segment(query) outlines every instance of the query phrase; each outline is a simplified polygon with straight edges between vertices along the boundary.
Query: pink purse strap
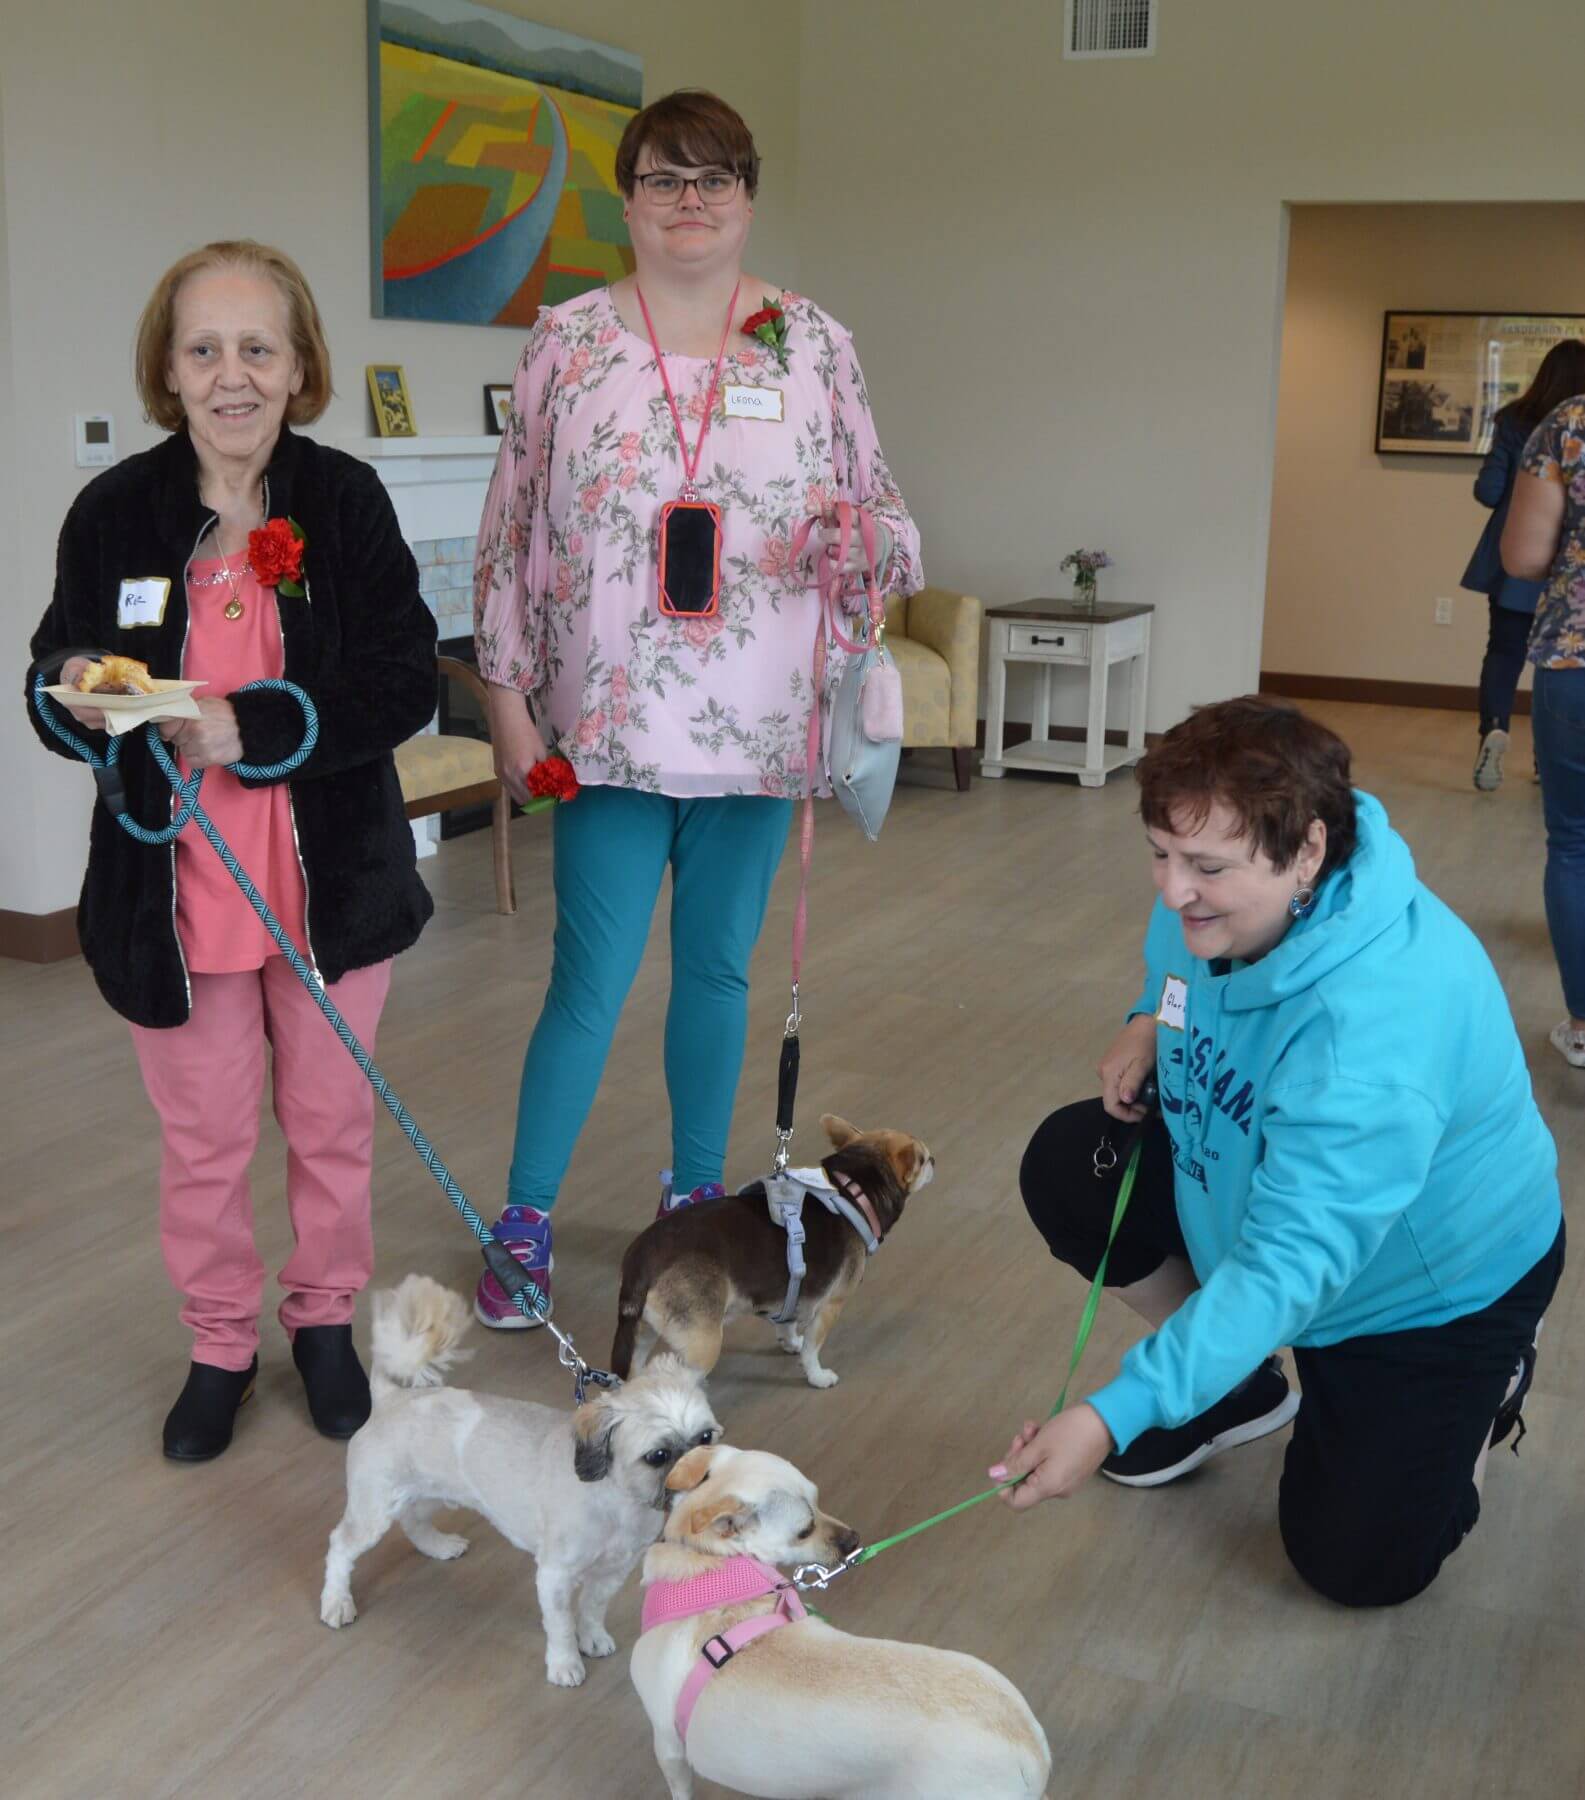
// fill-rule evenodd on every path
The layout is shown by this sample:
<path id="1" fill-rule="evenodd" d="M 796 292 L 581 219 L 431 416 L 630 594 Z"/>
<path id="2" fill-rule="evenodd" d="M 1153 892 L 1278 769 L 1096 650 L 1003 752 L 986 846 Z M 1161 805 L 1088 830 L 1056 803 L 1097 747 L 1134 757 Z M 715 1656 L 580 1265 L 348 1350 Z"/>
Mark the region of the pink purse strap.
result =
<path id="1" fill-rule="evenodd" d="M 867 509 L 843 499 L 830 510 L 839 531 L 838 554 L 828 581 L 821 586 L 821 603 L 817 613 L 812 668 L 813 691 L 806 741 L 806 790 L 800 828 L 800 888 L 795 910 L 792 950 L 793 1009 L 789 1017 L 789 1035 L 795 1035 L 801 970 L 807 934 L 808 882 L 814 835 L 813 792 L 819 769 L 820 737 L 820 700 L 827 664 L 826 632 L 849 654 L 862 654 L 868 646 L 847 638 L 838 623 L 853 531 L 856 523 L 866 558 L 865 583 L 870 624 L 870 644 L 876 643 L 884 617 L 878 586 L 875 524 Z M 813 514 L 802 523 L 791 541 L 789 568 L 799 568 L 814 529 L 825 520 Z"/>

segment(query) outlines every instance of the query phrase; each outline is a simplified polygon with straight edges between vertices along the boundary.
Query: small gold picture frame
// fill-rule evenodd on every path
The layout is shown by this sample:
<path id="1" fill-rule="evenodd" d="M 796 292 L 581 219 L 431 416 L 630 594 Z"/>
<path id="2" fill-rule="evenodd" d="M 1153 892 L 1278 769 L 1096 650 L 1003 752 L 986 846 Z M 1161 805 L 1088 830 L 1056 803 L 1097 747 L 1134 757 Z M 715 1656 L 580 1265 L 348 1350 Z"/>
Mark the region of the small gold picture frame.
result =
<path id="1" fill-rule="evenodd" d="M 417 436 L 413 411 L 403 368 L 399 365 L 367 365 L 366 372 L 377 432 L 380 438 Z"/>

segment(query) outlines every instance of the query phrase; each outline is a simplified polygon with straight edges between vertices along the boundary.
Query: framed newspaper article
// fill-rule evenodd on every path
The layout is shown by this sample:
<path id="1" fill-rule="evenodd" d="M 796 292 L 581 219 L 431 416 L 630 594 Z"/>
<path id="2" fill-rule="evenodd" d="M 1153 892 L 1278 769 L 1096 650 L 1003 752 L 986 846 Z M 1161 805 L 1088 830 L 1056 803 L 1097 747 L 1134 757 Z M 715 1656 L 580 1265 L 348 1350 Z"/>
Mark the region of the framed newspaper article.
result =
<path id="1" fill-rule="evenodd" d="M 1547 350 L 1568 337 L 1585 337 L 1585 315 L 1457 312 L 1391 311 L 1385 313 L 1375 443 L 1377 453 L 1482 457 L 1490 447 L 1494 413 L 1526 390 Z"/>

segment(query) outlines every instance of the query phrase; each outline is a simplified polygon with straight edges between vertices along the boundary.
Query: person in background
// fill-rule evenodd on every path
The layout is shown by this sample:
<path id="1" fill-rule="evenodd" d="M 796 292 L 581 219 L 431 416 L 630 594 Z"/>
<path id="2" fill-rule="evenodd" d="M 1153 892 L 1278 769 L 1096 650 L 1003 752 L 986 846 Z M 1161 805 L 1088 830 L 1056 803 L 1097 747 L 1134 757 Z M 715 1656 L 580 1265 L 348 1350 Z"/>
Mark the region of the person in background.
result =
<path id="1" fill-rule="evenodd" d="M 1536 428 L 1524 451 L 1501 547 L 1502 566 L 1512 576 L 1544 583 L 1527 650 L 1535 670 L 1532 721 L 1547 837 L 1544 890 L 1547 919 L 1562 986 L 1566 1017 L 1551 1030 L 1550 1042 L 1573 1068 L 1585 1070 L 1585 395 L 1558 404 Z"/>
<path id="2" fill-rule="evenodd" d="M 797 796 L 804 794 L 818 602 L 790 547 L 803 521 L 819 517 L 817 557 L 834 560 L 840 535 L 828 517 L 837 500 L 855 502 L 874 522 L 881 589 L 912 594 L 921 584 L 918 535 L 884 460 L 850 334 L 817 306 L 743 270 L 760 162 L 746 122 L 716 95 L 685 90 L 657 101 L 630 120 L 614 162 L 637 267 L 633 276 L 541 312 L 523 354 L 478 540 L 475 593 L 477 661 L 488 684 L 497 769 L 515 798 L 549 743 L 575 767 L 581 792 L 553 815 L 556 929 L 550 985 L 524 1061 L 506 1204 L 495 1234 L 547 1293 L 552 1265 L 552 1205 L 597 1090 L 619 1015 L 642 958 L 661 885 L 669 869 L 671 984 L 663 1057 L 672 1121 L 672 1170 L 662 1172 L 662 1210 L 718 1193 L 747 1030 L 748 971 Z M 658 549 L 666 504 L 699 500 L 718 508 L 713 605 L 669 615 L 661 596 Z M 532 1324 L 485 1274 L 474 1307 L 485 1325 L 510 1329 Z M 862 604 L 864 553 L 855 535 L 845 572 L 854 604 Z M 694 564 L 709 587 L 710 544 Z"/>
<path id="3" fill-rule="evenodd" d="M 1481 668 L 1479 690 L 1479 745 L 1473 776 L 1475 788 L 1487 793 L 1500 787 L 1509 741 L 1511 714 L 1542 583 L 1513 576 L 1503 569 L 1499 548 L 1525 445 L 1533 430 L 1562 400 L 1585 392 L 1585 343 L 1571 338 L 1550 348 L 1528 389 L 1495 414 L 1492 444 L 1474 483 L 1474 497 L 1492 511 L 1459 585 L 1489 597 L 1488 641 Z"/>

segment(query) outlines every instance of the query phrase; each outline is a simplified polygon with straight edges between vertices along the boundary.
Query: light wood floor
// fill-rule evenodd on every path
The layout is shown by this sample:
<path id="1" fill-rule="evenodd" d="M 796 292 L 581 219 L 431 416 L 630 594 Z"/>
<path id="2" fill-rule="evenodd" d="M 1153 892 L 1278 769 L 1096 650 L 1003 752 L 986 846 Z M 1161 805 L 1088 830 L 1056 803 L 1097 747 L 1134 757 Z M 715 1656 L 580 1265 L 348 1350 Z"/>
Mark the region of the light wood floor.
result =
<path id="1" fill-rule="evenodd" d="M 316 1619 L 325 1536 L 341 1510 L 342 1451 L 312 1433 L 283 1336 L 267 1323 L 258 1394 L 223 1460 L 185 1469 L 160 1459 L 158 1431 L 188 1354 L 155 1247 L 156 1133 L 124 1028 L 99 1001 L 82 966 L 0 964 L 0 1077 L 7 1158 L 0 1406 L 6 1499 L 0 1789 L 17 1796 L 515 1796 L 580 1800 L 660 1794 L 645 1718 L 625 1675 L 638 1612 L 635 1585 L 612 1608 L 620 1650 L 573 1693 L 545 1686 L 530 1563 L 476 1520 L 472 1553 L 442 1566 L 392 1536 L 358 1568 L 359 1622 L 334 1634 Z M 861 1633 L 919 1638 L 988 1657 L 1019 1684 L 1046 1725 L 1056 1758 L 1052 1796 L 1442 1800 L 1585 1793 L 1585 1255 L 1570 1268 L 1548 1321 L 1523 1458 L 1494 1455 L 1482 1522 L 1428 1595 L 1399 1610 L 1352 1615 L 1316 1600 L 1287 1569 L 1273 1526 L 1281 1438 L 1246 1449 L 1157 1494 L 1092 1487 L 1016 1521 L 989 1505 L 882 1559 L 829 1596 L 834 1620 Z M 966 797 L 922 757 L 911 764 L 881 846 L 869 847 L 825 808 L 814 879 L 799 1153 L 813 1159 L 819 1111 L 909 1128 L 932 1143 L 940 1167 L 831 1340 L 838 1389 L 811 1391 L 762 1328 L 739 1327 L 711 1390 L 732 1441 L 781 1451 L 813 1475 L 829 1508 L 876 1537 L 977 1490 L 1018 1417 L 1045 1411 L 1059 1382 L 1083 1293 L 1039 1252 L 1016 1195 L 1025 1136 L 1051 1106 L 1091 1091 L 1091 1069 L 1135 983 L 1150 886 L 1127 777 L 1096 793 L 1040 776 L 976 783 Z M 494 915 L 486 834 L 458 841 L 424 866 L 440 906 L 424 940 L 399 965 L 378 1058 L 482 1211 L 500 1198 L 522 1050 L 548 975 L 547 832 L 534 819 L 517 825 L 518 917 Z M 1382 795 L 1429 882 L 1477 928 L 1503 973 L 1575 1201 L 1585 1145 L 1585 1084 L 1544 1043 L 1561 1010 L 1540 901 L 1541 824 L 1523 723 L 1499 794 L 1471 790 L 1472 724 L 1450 714 L 1317 705 L 1356 745 L 1360 782 Z M 557 1214 L 557 1314 L 597 1360 L 608 1351 L 620 1250 L 650 1214 L 669 1136 L 658 1050 L 667 983 L 661 922 Z M 378 1281 L 416 1269 L 470 1287 L 478 1266 L 465 1231 L 392 1124 L 381 1121 L 377 1178 Z M 755 971 L 753 1030 L 728 1175 L 745 1179 L 766 1168 L 796 863 L 786 860 Z M 467 1384 L 561 1403 L 567 1392 L 544 1338 L 484 1335 Z M 268 1124 L 255 1195 L 269 1266 L 286 1256 L 281 1144 Z M 1101 1312 L 1087 1369 L 1102 1378 L 1133 1334 L 1119 1307 Z"/>

